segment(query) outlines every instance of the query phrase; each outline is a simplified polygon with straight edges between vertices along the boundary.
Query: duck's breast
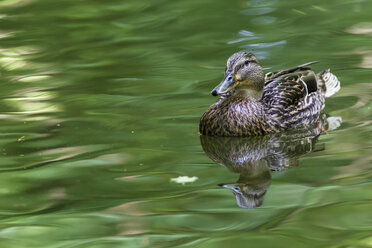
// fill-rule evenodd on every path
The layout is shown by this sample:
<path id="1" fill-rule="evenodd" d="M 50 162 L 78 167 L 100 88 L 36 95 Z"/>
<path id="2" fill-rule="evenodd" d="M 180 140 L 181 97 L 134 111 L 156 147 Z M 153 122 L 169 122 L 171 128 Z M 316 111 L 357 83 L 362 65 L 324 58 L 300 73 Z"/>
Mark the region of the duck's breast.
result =
<path id="1" fill-rule="evenodd" d="M 243 98 L 239 99 L 228 99 L 222 102 L 218 102 L 209 107 L 209 108 L 203 115 L 200 122 L 200 132 L 201 134 L 217 136 L 249 136 L 262 135 L 267 132 L 267 125 L 265 119 L 264 108 L 260 102 L 251 102 Z"/>

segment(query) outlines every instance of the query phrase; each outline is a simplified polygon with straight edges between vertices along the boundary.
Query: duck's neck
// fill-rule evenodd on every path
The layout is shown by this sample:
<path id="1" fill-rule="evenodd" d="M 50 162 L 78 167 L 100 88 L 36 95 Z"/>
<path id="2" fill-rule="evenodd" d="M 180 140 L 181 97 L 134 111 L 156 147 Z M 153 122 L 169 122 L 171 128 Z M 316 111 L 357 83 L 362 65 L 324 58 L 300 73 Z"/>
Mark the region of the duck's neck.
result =
<path id="1" fill-rule="evenodd" d="M 235 96 L 248 99 L 252 101 L 258 101 L 262 98 L 263 92 L 263 90 L 250 89 L 246 88 L 244 89 L 240 89 L 235 92 L 234 96 Z"/>
<path id="2" fill-rule="evenodd" d="M 263 94 L 264 82 L 264 76 L 261 70 L 261 73 L 256 75 L 251 75 L 251 77 L 240 83 L 235 89 L 236 91 L 234 95 L 244 98 L 248 99 L 251 101 L 257 101 L 261 100 Z"/>

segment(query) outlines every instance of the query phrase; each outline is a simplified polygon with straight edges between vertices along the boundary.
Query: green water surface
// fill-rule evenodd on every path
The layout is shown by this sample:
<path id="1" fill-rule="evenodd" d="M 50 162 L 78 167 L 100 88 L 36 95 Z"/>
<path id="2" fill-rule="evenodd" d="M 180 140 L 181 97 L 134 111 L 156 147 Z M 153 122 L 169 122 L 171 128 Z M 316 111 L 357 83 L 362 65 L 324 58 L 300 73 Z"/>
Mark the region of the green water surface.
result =
<path id="1" fill-rule="evenodd" d="M 372 0 L 297 1 L 293 0 L 167 1 L 163 0 L 58 0 L 1 0 L 0 8 L 0 248 L 11 248 L 196 247 L 372 247 L 372 172 L 371 168 L 372 28 Z M 264 185 L 266 192 L 261 205 L 250 209 L 239 207 L 232 191 L 217 185 L 237 182 L 244 174 L 211 160 L 203 150 L 198 129 L 199 117 L 216 100 L 209 92 L 222 80 L 226 59 L 238 50 L 247 50 L 256 54 L 265 69 L 276 70 L 313 61 L 322 62 L 311 67 L 317 72 L 329 68 L 340 79 L 342 87 L 339 93 L 327 100 L 325 111 L 328 115 L 342 117 L 342 123 L 339 128 L 317 138 L 315 147 L 302 153 L 291 168 L 266 171 Z"/>

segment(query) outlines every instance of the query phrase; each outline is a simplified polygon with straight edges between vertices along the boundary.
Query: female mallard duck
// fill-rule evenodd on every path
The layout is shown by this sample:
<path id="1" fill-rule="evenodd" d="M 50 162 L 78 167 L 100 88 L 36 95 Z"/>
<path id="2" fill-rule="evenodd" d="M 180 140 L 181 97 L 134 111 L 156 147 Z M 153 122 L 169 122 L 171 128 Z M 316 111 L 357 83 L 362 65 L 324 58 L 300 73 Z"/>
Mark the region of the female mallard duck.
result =
<path id="1" fill-rule="evenodd" d="M 262 135 L 294 129 L 303 129 L 316 124 L 325 103 L 325 98 L 329 97 L 340 89 L 340 82 L 328 69 L 316 75 L 308 66 L 317 62 L 307 63 L 290 69 L 264 74 L 262 69 L 253 53 L 239 52 L 234 54 L 228 59 L 223 82 L 210 93 L 214 96 L 221 95 L 217 102 L 210 106 L 200 119 L 200 134 L 216 136 L 247 136 Z"/>

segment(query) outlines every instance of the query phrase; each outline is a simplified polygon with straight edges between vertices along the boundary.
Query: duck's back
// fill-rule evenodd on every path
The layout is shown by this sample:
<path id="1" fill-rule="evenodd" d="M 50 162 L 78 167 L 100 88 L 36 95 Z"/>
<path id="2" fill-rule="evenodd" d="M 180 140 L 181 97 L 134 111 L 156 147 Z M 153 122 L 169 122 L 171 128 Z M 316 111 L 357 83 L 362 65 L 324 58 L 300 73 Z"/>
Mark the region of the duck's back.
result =
<path id="1" fill-rule="evenodd" d="M 210 106 L 201 118 L 199 127 L 200 133 L 204 135 L 221 136 L 254 136 L 266 134 L 269 128 L 264 111 L 264 107 L 261 102 L 255 101 L 250 101 L 249 99 L 232 96 L 226 99 L 222 98 L 214 104 Z"/>
<path id="2" fill-rule="evenodd" d="M 310 68 L 300 68 L 296 71 L 288 72 L 268 80 L 265 85 L 262 100 L 267 119 L 271 129 L 276 132 L 285 131 L 291 129 L 300 129 L 305 128 L 317 121 L 320 113 L 324 107 L 326 95 L 326 85 L 321 75 L 316 75 Z"/>

